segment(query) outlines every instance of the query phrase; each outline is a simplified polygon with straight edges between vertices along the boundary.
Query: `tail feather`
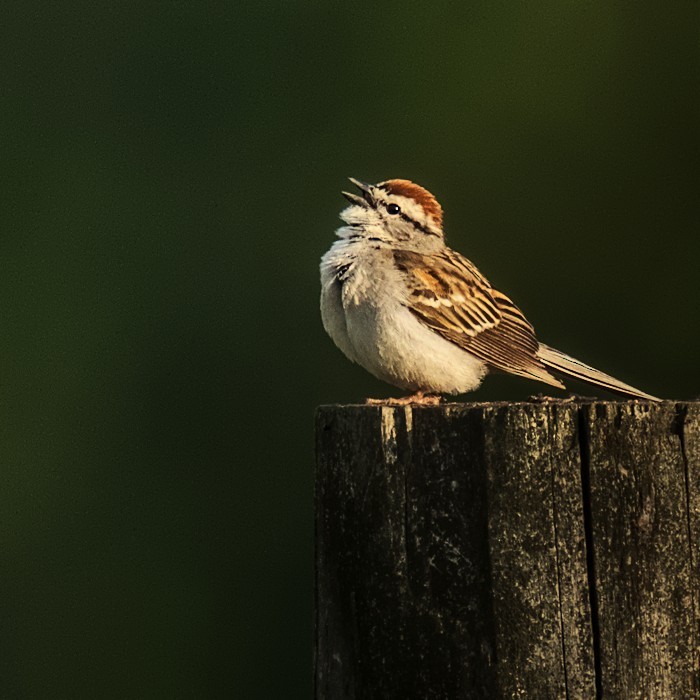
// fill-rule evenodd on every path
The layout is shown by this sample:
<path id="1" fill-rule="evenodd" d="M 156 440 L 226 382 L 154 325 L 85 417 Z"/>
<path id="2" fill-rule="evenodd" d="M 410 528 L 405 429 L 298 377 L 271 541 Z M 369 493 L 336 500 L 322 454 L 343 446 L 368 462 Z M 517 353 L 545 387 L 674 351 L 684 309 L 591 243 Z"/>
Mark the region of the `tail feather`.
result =
<path id="1" fill-rule="evenodd" d="M 544 344 L 539 344 L 538 357 L 546 367 L 554 371 L 590 384 L 600 386 L 611 391 L 632 397 L 660 402 L 660 399 L 639 390 L 618 380 L 613 377 L 583 363 L 578 360 Z"/>

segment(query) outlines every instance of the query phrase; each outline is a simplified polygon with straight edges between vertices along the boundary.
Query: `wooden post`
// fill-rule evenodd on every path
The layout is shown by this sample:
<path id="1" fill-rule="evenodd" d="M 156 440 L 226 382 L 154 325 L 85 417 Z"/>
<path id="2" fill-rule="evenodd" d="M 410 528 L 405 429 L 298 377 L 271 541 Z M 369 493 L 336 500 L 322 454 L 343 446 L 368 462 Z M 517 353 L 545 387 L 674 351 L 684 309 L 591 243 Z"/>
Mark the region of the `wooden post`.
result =
<path id="1" fill-rule="evenodd" d="M 316 700 L 467 698 L 682 700 L 700 697 L 699 641 L 700 489 L 700 402 L 567 402 L 446 405 L 435 407 L 326 406 L 317 413 L 315 694 Z"/>

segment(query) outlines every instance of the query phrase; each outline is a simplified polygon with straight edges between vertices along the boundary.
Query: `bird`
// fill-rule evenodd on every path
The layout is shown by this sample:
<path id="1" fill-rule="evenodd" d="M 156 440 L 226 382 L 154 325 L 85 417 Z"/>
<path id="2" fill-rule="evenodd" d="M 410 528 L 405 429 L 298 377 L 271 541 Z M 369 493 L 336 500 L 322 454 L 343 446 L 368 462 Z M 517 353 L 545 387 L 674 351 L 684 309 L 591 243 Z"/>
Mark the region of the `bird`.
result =
<path id="1" fill-rule="evenodd" d="M 373 185 L 349 177 L 359 193 L 341 192 L 349 204 L 339 215 L 344 224 L 336 230 L 336 239 L 320 261 L 321 290 L 320 307 L 324 329 L 344 355 L 379 379 L 412 394 L 399 399 L 377 400 L 368 399 L 368 403 L 435 404 L 445 395 L 465 394 L 478 389 L 487 374 L 496 372 L 517 375 L 565 390 L 561 377 L 572 378 L 627 397 L 653 401 L 660 400 L 539 341 L 532 326 L 512 299 L 493 287 L 473 262 L 446 245 L 443 229 L 443 209 L 431 192 L 408 179 L 390 179 Z"/>

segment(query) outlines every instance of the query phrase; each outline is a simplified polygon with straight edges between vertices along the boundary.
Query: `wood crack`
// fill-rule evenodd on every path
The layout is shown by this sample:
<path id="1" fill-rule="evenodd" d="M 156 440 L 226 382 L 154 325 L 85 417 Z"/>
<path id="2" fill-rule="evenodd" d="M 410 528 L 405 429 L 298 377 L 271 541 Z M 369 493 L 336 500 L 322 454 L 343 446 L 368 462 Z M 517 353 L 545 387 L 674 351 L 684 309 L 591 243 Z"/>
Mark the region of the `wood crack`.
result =
<path id="1" fill-rule="evenodd" d="M 561 587 L 562 573 L 559 542 L 557 497 L 556 476 L 557 465 L 556 460 L 550 463 L 553 530 L 554 534 L 556 577 L 556 588 L 558 600 L 562 655 L 562 660 L 564 679 L 564 687 L 566 700 L 570 699 L 570 691 L 568 673 L 567 655 L 562 592 Z M 553 410 L 551 416 L 555 430 L 559 427 Z"/>
<path id="2" fill-rule="evenodd" d="M 688 536 L 688 553 L 691 573 L 694 570 L 694 562 L 693 537 L 691 515 L 691 490 L 690 471 L 685 434 L 685 428 L 688 412 L 688 405 L 676 404 L 675 411 L 675 419 L 671 430 L 678 436 L 681 456 L 684 471 L 686 508 L 686 525 Z M 690 599 L 691 613 L 693 623 L 692 628 L 692 641 L 694 653 L 698 655 L 697 629 L 698 625 L 697 612 L 695 604 L 695 596 L 691 595 Z M 700 680 L 696 675 L 695 686 L 695 698 L 700 697 Z"/>
<path id="3" fill-rule="evenodd" d="M 596 567 L 593 534 L 593 524 L 591 494 L 591 484 L 590 429 L 585 407 L 581 405 L 578 409 L 578 436 L 580 455 L 582 497 L 588 588 L 591 619 L 591 628 L 593 645 L 596 700 L 601 700 L 603 696 L 603 687 L 601 653 L 601 639 L 598 598 L 596 578 Z"/>

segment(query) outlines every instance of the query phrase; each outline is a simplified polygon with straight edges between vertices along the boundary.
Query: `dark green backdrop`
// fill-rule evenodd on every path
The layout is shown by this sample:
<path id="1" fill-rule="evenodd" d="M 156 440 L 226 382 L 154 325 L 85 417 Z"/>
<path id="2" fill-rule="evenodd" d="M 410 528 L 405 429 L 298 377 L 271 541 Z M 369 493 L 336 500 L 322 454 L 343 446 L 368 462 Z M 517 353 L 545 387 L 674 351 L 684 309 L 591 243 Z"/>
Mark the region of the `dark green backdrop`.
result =
<path id="1" fill-rule="evenodd" d="M 683 398 L 700 394 L 698 363 L 699 10 L 697 2 L 500 2 L 249 2 L 54 2 L 4 2 L 0 20 L 1 267 L 0 697 L 13 698 L 309 698 L 311 689 L 313 412 L 319 402 L 346 402 L 393 392 L 344 359 L 323 333 L 318 314 L 317 259 L 330 244 L 348 174 L 369 181 L 403 176 L 427 185 L 443 201 L 449 240 L 524 308 L 544 340 L 658 395 Z M 543 387 L 502 376 L 488 381 L 474 398 L 523 398 Z"/>

